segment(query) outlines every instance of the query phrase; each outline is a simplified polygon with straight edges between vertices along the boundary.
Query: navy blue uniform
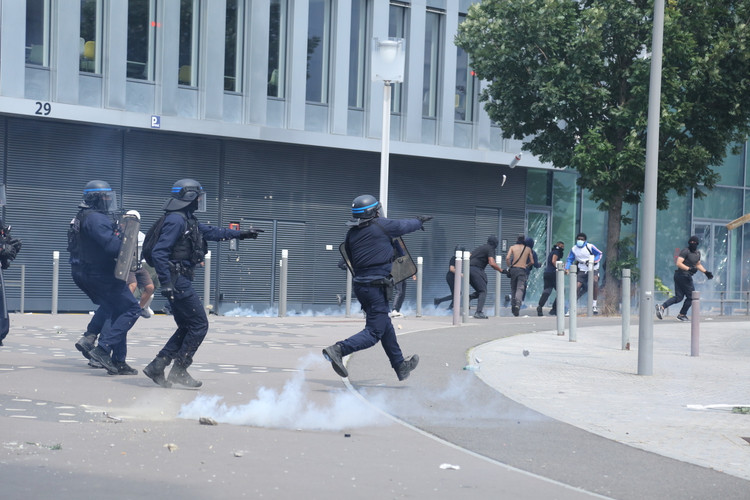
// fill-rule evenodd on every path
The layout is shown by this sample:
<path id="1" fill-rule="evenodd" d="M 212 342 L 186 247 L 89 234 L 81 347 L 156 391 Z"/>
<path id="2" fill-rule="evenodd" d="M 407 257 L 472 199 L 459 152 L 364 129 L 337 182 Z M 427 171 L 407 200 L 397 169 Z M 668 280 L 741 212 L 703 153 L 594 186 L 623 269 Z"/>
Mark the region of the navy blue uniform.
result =
<path id="1" fill-rule="evenodd" d="M 391 272 L 394 250 L 391 239 L 417 230 L 422 228 L 422 222 L 417 218 L 399 219 L 375 218 L 371 223 L 351 228 L 347 235 L 347 239 L 354 272 L 353 289 L 356 296 L 366 314 L 366 324 L 363 330 L 343 341 L 337 343 L 341 348 L 342 357 L 370 347 L 380 341 L 392 367 L 396 370 L 404 360 L 389 314 L 389 304 L 386 287 L 376 282 L 388 277 Z"/>
<path id="2" fill-rule="evenodd" d="M 167 213 L 158 239 L 152 251 L 152 257 L 155 269 L 162 287 L 170 286 L 174 292 L 174 298 L 171 302 L 172 313 L 178 328 L 158 354 L 159 357 L 178 361 L 185 367 L 190 366 L 194 355 L 207 334 L 208 321 L 203 305 L 196 294 L 192 284 L 194 269 L 198 262 L 190 258 L 176 259 L 173 253 L 175 246 L 190 233 L 189 223 L 197 226 L 203 240 L 218 241 L 239 238 L 241 231 L 200 224 L 191 211 L 174 211 Z"/>
<path id="3" fill-rule="evenodd" d="M 112 361 L 124 363 L 127 351 L 126 340 L 127 333 L 140 316 L 140 306 L 124 281 L 114 278 L 114 267 L 122 242 L 116 232 L 116 224 L 107 214 L 91 209 L 82 210 L 80 234 L 80 252 L 76 255 L 71 254 L 70 262 L 73 280 L 76 284 L 99 308 L 87 328 L 87 333 L 100 334 L 98 343 L 100 347 L 111 353 Z M 101 329 L 108 319 L 112 323 L 109 329 Z"/>

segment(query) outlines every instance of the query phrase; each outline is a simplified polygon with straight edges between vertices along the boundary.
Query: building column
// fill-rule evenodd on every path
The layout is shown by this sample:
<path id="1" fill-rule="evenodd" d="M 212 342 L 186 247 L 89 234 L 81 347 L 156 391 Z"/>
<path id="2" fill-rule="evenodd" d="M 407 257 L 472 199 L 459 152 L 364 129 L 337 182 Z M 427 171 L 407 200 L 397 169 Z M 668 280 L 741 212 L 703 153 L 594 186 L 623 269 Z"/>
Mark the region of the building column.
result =
<path id="1" fill-rule="evenodd" d="M 308 23 L 309 7 L 308 0 L 289 0 L 289 38 L 288 51 L 289 57 L 288 72 L 286 82 L 286 128 L 296 130 L 304 130 L 305 124 L 306 88 L 307 76 L 307 63 Z"/>
<path id="2" fill-rule="evenodd" d="M 332 25 L 336 28 L 331 45 L 332 49 L 330 65 L 330 73 L 332 77 L 332 84 L 330 89 L 329 112 L 330 134 L 346 135 L 348 130 L 348 122 L 349 74 L 351 70 L 349 66 L 350 57 L 351 17 L 351 0 L 335 0 L 333 9 L 336 17 Z"/>
<path id="3" fill-rule="evenodd" d="M 383 121 L 382 118 L 384 83 L 379 80 L 373 81 L 370 55 L 372 48 L 372 38 L 384 39 L 388 38 L 389 14 L 389 3 L 382 1 L 375 1 L 372 5 L 372 36 L 367 42 L 368 66 L 366 70 L 366 74 L 370 80 L 370 87 L 369 98 L 366 105 L 366 117 L 365 136 L 369 138 L 381 138 Z"/>
<path id="4" fill-rule="evenodd" d="M 446 10 L 444 33 L 444 54 L 441 66 L 441 74 L 442 87 L 441 101 L 438 111 L 438 144 L 442 146 L 453 146 L 455 127 L 456 81 L 457 49 L 454 43 L 458 25 L 458 0 L 448 0 L 448 6 Z"/>
<path id="5" fill-rule="evenodd" d="M 0 96 L 23 98 L 25 93 L 25 42 L 26 38 L 25 21 L 26 14 L 25 3 L 14 0 L 0 0 Z"/>
<path id="6" fill-rule="evenodd" d="M 103 106 L 109 109 L 126 110 L 127 47 L 128 29 L 128 2 L 121 2 L 104 2 L 103 7 L 103 31 L 104 43 L 103 47 L 107 47 L 106 53 L 102 49 Z"/>
<path id="7" fill-rule="evenodd" d="M 268 71 L 270 16 L 270 0 L 251 0 L 246 4 L 245 19 L 245 40 L 243 60 L 243 89 L 245 113 L 245 122 L 258 125 L 266 125 L 268 94 Z"/>
<path id="8" fill-rule="evenodd" d="M 156 59 L 154 80 L 156 85 L 154 113 L 162 115 L 173 116 L 178 115 L 178 101 L 177 97 L 178 77 L 180 14 L 180 0 L 165 0 L 157 3 L 157 14 L 156 18 L 160 26 L 156 31 Z"/>
<path id="9" fill-rule="evenodd" d="M 200 119 L 223 120 L 225 44 L 226 28 L 226 0 L 212 0 L 202 3 L 199 54 L 199 73 L 198 77 L 199 99 L 199 115 Z"/>
<path id="10" fill-rule="evenodd" d="M 77 105 L 79 94 L 80 32 L 80 1 L 66 1 L 53 4 L 51 35 L 51 52 L 50 70 L 51 100 L 57 102 Z"/>
<path id="11" fill-rule="evenodd" d="M 405 115 L 402 121 L 404 142 L 422 143 L 422 117 L 424 73 L 425 32 L 426 14 L 426 0 L 416 0 L 411 2 L 411 13 L 409 23 L 406 63 L 405 81 L 404 85 L 406 97 L 405 108 Z"/>

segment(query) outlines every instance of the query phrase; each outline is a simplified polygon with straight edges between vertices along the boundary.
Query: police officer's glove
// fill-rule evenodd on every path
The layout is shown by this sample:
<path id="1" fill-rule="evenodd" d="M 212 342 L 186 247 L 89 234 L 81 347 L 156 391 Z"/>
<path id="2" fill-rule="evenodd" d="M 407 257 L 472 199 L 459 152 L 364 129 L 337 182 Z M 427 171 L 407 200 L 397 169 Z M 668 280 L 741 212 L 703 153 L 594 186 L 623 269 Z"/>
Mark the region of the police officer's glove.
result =
<path id="1" fill-rule="evenodd" d="M 11 260 L 15 259 L 17 251 L 15 249 L 11 244 L 6 243 L 0 246 L 0 259 L 7 260 Z"/>
<path id="2" fill-rule="evenodd" d="M 166 286 L 161 288 L 161 295 L 171 301 L 175 300 L 174 299 L 174 291 L 172 287 Z"/>
<path id="3" fill-rule="evenodd" d="M 8 242 L 14 249 L 16 253 L 17 254 L 20 250 L 22 246 L 22 241 L 19 239 L 14 239 L 16 238 L 12 239 Z"/>
<path id="4" fill-rule="evenodd" d="M 9 268 L 10 266 L 10 262 L 6 259 L 0 259 L 0 269 L 5 270 Z"/>
<path id="5" fill-rule="evenodd" d="M 416 217 L 422 224 L 422 228 L 420 229 L 424 230 L 424 226 L 423 228 L 424 223 L 434 218 L 432 217 L 434 216 L 425 216 L 421 215 Z"/>
<path id="6" fill-rule="evenodd" d="M 696 274 L 698 270 L 695 266 L 689 268 L 689 273 L 692 275 Z"/>
<path id="7" fill-rule="evenodd" d="M 242 240 L 250 238 L 251 239 L 255 239 L 257 238 L 259 233 L 264 231 L 260 229 L 256 229 L 251 227 L 251 228 L 244 230 L 240 231 L 240 234 L 238 238 Z"/>
<path id="8" fill-rule="evenodd" d="M 713 273 L 709 271 L 705 271 L 705 273 L 704 273 L 707 279 L 709 280 L 713 279 Z"/>

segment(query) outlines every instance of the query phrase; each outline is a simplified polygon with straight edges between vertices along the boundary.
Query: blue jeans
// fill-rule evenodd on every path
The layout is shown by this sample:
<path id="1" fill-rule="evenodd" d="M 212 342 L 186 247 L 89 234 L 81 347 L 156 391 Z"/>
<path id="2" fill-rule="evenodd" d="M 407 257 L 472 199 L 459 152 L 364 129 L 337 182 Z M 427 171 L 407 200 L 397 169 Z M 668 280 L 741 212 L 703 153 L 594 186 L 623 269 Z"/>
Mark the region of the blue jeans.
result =
<path id="1" fill-rule="evenodd" d="M 366 314 L 366 324 L 363 330 L 345 340 L 338 343 L 341 347 L 343 356 L 371 347 L 380 341 L 383 348 L 390 361 L 391 366 L 395 369 L 403 363 L 404 359 L 389 315 L 389 306 L 386 296 L 386 292 L 384 287 L 358 283 L 354 282 L 353 286 L 354 292 Z"/>

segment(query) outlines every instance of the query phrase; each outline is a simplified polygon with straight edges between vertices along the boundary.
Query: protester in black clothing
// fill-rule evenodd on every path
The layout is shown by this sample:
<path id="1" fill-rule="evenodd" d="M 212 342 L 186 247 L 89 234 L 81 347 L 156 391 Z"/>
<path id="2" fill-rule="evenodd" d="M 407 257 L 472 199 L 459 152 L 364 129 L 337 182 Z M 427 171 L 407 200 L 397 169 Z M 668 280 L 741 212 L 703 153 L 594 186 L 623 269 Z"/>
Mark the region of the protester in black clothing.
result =
<path id="1" fill-rule="evenodd" d="M 487 243 L 479 246 L 472 251 L 470 257 L 470 272 L 469 274 L 470 284 L 477 294 L 477 307 L 473 318 L 480 319 L 488 319 L 483 310 L 487 295 L 487 286 L 488 280 L 485 269 L 488 264 L 498 272 L 502 272 L 502 268 L 497 264 L 495 258 L 498 239 L 496 236 L 492 235 L 487 238 Z"/>
<path id="2" fill-rule="evenodd" d="M 538 316 L 543 316 L 543 308 L 552 292 L 552 290 L 556 290 L 556 263 L 563 258 L 564 250 L 564 242 L 558 241 L 551 249 L 546 262 L 546 266 L 543 272 L 544 289 L 540 297 L 537 309 Z M 556 315 L 557 298 L 554 300 L 549 315 Z"/>
<path id="3" fill-rule="evenodd" d="M 713 279 L 713 274 L 709 271 L 707 271 L 700 261 L 701 253 L 697 249 L 701 239 L 694 235 L 688 240 L 688 247 L 682 249 L 676 261 L 677 268 L 674 273 L 675 291 L 675 296 L 670 298 L 660 305 L 656 305 L 656 314 L 659 319 L 663 319 L 665 309 L 674 304 L 684 301 L 677 319 L 681 321 L 688 321 L 686 314 L 692 304 L 692 293 L 694 290 L 693 275 L 698 271 L 703 272 L 708 280 Z"/>
<path id="4" fill-rule="evenodd" d="M 12 237 L 10 232 L 11 226 L 6 224 L 0 218 L 0 268 L 3 270 L 9 269 L 11 263 L 16 257 L 22 246 L 21 240 Z M 10 323 L 8 313 L 6 295 L 4 281 L 0 272 L 0 346 L 3 346 L 3 341 L 9 332 Z M 0 206 L 5 206 L 5 193 L 4 186 L 0 186 Z"/>
<path id="5" fill-rule="evenodd" d="M 451 301 L 448 309 L 453 309 L 453 303 L 455 279 L 456 252 L 460 251 L 462 254 L 465 250 L 465 247 L 460 247 L 457 245 L 449 261 L 449 268 L 446 274 L 446 281 L 450 290 L 450 294 L 442 297 L 434 298 L 434 305 L 437 306 L 443 302 L 450 300 Z M 479 294 L 475 291 L 469 297 L 470 300 L 478 298 Z"/>

